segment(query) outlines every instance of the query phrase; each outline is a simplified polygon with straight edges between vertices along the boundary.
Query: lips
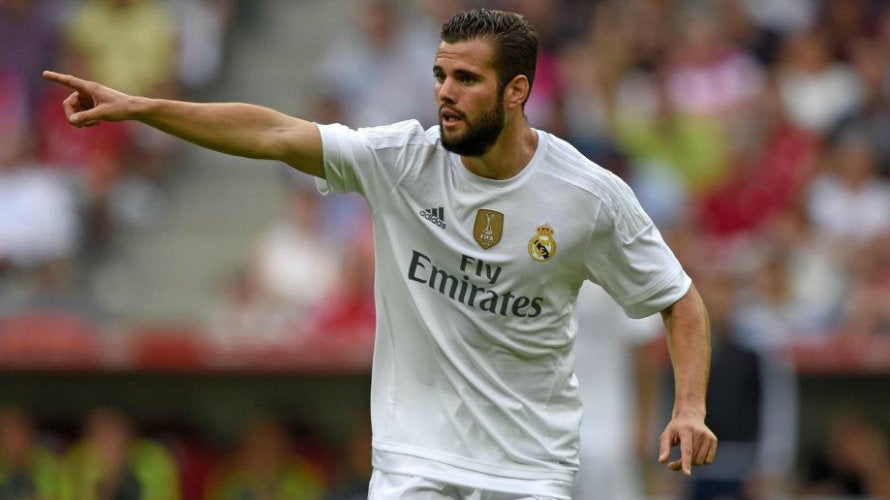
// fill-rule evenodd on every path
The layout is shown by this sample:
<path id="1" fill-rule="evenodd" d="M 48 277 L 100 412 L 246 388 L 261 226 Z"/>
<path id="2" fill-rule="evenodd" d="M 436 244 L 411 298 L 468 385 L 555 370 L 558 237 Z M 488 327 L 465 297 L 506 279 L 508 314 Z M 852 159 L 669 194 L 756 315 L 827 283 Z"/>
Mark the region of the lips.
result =
<path id="1" fill-rule="evenodd" d="M 463 114 L 455 109 L 444 107 L 440 108 L 440 120 L 445 124 L 452 124 L 458 121 L 463 120 Z"/>

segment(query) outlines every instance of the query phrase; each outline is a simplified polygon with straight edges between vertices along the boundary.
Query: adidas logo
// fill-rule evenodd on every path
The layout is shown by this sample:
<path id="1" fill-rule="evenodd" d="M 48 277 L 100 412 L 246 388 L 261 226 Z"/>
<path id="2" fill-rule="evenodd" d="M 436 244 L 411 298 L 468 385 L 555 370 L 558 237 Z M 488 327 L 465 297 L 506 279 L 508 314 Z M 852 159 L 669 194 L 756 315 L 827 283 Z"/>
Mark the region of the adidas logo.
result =
<path id="1" fill-rule="evenodd" d="M 443 229 L 446 228 L 444 207 L 437 207 L 435 208 L 428 208 L 420 211 L 419 214 L 431 223 Z"/>

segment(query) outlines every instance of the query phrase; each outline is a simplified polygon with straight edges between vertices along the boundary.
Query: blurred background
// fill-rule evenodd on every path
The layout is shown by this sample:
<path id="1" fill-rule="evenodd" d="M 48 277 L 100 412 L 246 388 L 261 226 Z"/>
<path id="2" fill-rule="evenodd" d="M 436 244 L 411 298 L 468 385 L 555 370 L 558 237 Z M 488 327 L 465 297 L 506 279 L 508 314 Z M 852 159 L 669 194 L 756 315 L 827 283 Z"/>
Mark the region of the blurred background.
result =
<path id="1" fill-rule="evenodd" d="M 654 464 L 658 435 L 670 409 L 670 370 L 660 322 L 627 322 L 595 291 L 582 294 L 579 369 L 588 402 L 577 498 L 890 498 L 890 109 L 890 2 L 865 0 L 0 0 L 0 498 L 364 499 L 369 472 L 368 387 L 373 335 L 373 257 L 367 208 L 358 196 L 320 197 L 311 180 L 278 164 L 233 158 L 187 145 L 136 123 L 108 124 L 81 130 L 67 125 L 60 107 L 67 90 L 43 83 L 39 72 L 48 68 L 97 80 L 128 93 L 189 100 L 252 102 L 323 123 L 371 126 L 417 117 L 426 127 L 435 124 L 431 69 L 440 25 L 459 9 L 480 6 L 520 11 L 537 27 L 541 41 L 536 83 L 526 110 L 532 125 L 559 135 L 630 184 L 702 292 L 712 317 L 715 348 L 707 420 L 721 440 L 718 462 L 685 481 Z"/>

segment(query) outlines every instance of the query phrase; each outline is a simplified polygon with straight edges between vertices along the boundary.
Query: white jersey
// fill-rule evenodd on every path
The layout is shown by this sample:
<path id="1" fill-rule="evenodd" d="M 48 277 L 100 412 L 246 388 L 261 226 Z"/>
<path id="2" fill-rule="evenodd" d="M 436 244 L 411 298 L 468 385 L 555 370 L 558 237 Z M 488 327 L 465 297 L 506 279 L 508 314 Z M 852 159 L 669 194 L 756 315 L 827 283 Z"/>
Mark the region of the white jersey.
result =
<path id="1" fill-rule="evenodd" d="M 626 184 L 614 175 L 589 161 L 564 141 L 538 130 L 538 148 L 527 166 L 509 180 L 479 178 L 464 167 L 459 156 L 442 148 L 437 126 L 424 131 L 417 121 L 405 121 L 390 126 L 351 130 L 340 125 L 321 125 L 326 181 L 318 180 L 321 192 L 356 191 L 365 196 L 372 213 L 376 251 L 376 292 L 377 327 L 371 395 L 374 467 L 387 472 L 421 476 L 482 489 L 569 498 L 573 476 L 578 467 L 581 409 L 574 369 L 575 306 L 578 290 L 585 279 L 601 285 L 632 317 L 644 317 L 666 308 L 685 294 L 691 282 Z"/>

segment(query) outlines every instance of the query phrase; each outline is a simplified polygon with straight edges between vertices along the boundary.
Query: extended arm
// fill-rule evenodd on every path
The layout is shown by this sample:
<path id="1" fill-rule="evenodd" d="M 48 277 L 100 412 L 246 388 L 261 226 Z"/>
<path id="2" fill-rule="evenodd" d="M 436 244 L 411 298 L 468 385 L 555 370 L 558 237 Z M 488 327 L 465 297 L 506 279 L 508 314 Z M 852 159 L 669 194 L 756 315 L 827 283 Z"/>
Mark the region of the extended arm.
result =
<path id="1" fill-rule="evenodd" d="M 659 462 L 667 462 L 671 447 L 680 444 L 681 458 L 666 465 L 673 470 L 681 470 L 687 475 L 691 474 L 691 467 L 713 463 L 717 448 L 717 438 L 704 423 L 706 411 L 705 405 L 711 353 L 709 320 L 702 299 L 693 285 L 685 296 L 661 313 L 667 330 L 667 339 L 673 367 L 675 383 L 675 398 L 671 419 L 661 436 Z"/>
<path id="2" fill-rule="evenodd" d="M 47 71 L 42 75 L 47 79 L 67 86 L 75 91 L 62 103 L 69 122 L 78 127 L 95 125 L 102 121 L 136 120 L 175 136 L 204 147 L 225 153 L 244 157 L 282 161 L 299 170 L 318 177 L 324 177 L 321 137 L 316 126 L 308 121 L 292 117 L 265 107 L 240 103 L 194 103 L 157 99 L 127 95 L 99 84 L 67 75 Z"/>

